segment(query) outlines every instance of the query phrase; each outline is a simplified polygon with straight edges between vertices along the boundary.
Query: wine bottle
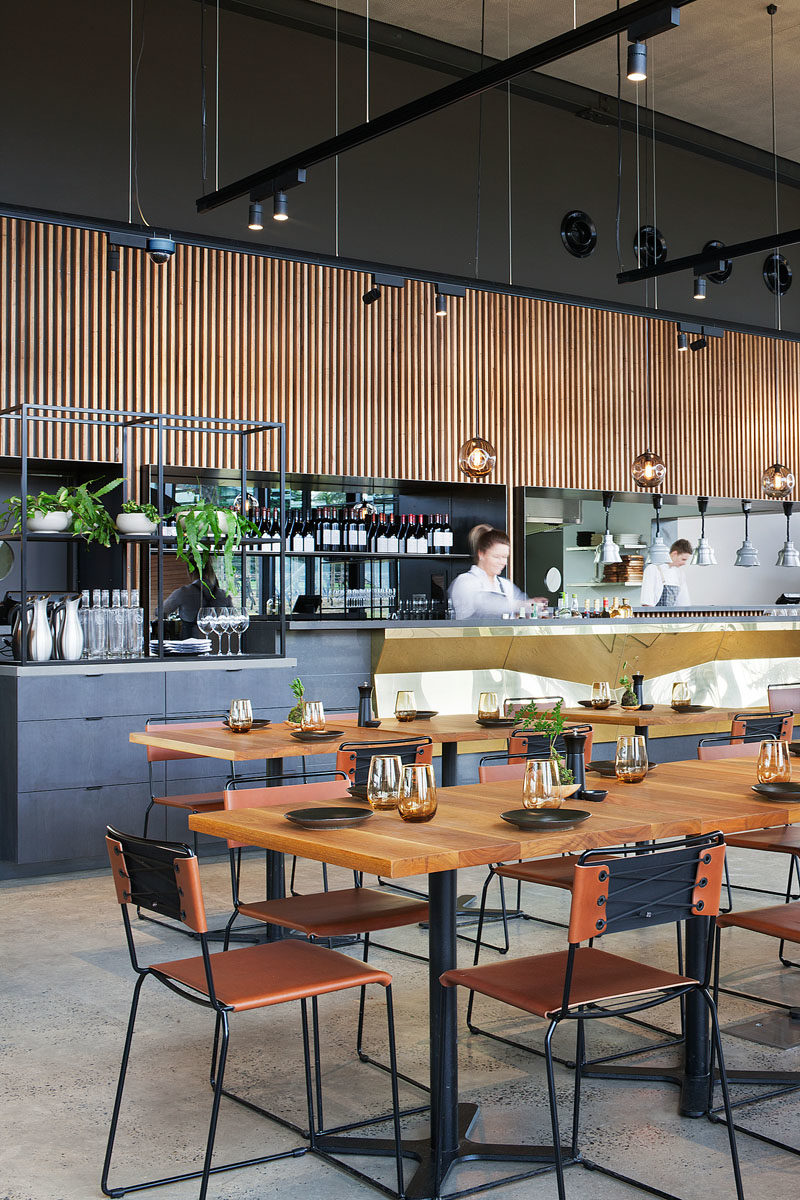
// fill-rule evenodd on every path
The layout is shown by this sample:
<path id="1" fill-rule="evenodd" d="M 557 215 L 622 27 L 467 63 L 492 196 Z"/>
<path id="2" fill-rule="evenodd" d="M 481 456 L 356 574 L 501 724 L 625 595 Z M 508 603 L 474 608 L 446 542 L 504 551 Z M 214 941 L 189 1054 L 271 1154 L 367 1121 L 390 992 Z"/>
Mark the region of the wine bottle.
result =
<path id="1" fill-rule="evenodd" d="M 387 530 L 385 514 L 379 513 L 377 519 L 377 530 L 374 548 L 377 553 L 382 554 L 386 554 L 388 550 Z"/>
<path id="2" fill-rule="evenodd" d="M 310 510 L 304 522 L 302 531 L 303 535 L 303 553 L 313 553 L 316 547 L 316 537 L 315 526 L 312 513 Z"/>
<path id="3" fill-rule="evenodd" d="M 303 553 L 305 548 L 304 541 L 305 527 L 306 523 L 304 513 L 298 512 L 297 516 L 292 528 L 291 537 L 289 544 L 289 550 L 293 553 Z"/>
<path id="4" fill-rule="evenodd" d="M 408 522 L 406 514 L 400 514 L 397 533 L 398 545 L 398 553 L 403 554 L 407 553 Z"/>
<path id="5" fill-rule="evenodd" d="M 454 538 L 453 530 L 448 516 L 444 515 L 442 519 L 442 553 L 449 554 L 453 554 Z"/>
<path id="6" fill-rule="evenodd" d="M 341 524 L 339 520 L 337 509 L 333 508 L 330 511 L 329 548 L 333 551 L 340 551 L 342 548 L 341 531 Z"/>

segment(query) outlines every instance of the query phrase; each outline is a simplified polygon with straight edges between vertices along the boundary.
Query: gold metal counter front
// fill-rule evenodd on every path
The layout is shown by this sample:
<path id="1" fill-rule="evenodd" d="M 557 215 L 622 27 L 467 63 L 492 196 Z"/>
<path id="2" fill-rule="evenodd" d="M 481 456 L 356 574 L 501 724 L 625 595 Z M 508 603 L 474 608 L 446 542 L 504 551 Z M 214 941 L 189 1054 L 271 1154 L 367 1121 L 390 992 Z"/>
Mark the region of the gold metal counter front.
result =
<path id="1" fill-rule="evenodd" d="M 419 704 L 446 713 L 475 711 L 480 691 L 493 690 L 508 696 L 562 695 L 569 705 L 589 696 L 592 680 L 606 680 L 615 688 L 622 673 L 640 672 L 645 676 L 644 693 L 645 702 L 669 703 L 672 683 L 679 678 L 689 684 L 694 702 L 719 707 L 764 707 L 767 699 L 767 683 L 800 680 L 800 620 L 662 620 L 650 618 L 645 621 L 612 621 L 605 623 L 501 623 L 483 626 L 390 626 L 373 633 L 373 657 L 379 713 L 391 713 L 397 689 L 413 687 Z"/>

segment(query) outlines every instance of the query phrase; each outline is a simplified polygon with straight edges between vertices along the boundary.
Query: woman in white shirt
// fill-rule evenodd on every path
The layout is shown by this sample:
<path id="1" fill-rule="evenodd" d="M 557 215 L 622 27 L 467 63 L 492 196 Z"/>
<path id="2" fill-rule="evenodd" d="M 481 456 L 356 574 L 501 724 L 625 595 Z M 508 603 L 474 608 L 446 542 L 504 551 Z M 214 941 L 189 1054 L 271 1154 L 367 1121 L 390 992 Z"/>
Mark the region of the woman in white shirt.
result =
<path id="1" fill-rule="evenodd" d="M 474 563 L 470 570 L 458 576 L 451 585 L 450 594 L 456 619 L 467 619 L 471 617 L 501 617 L 505 614 L 517 614 L 520 608 L 529 605 L 527 597 L 509 580 L 500 574 L 507 568 L 510 551 L 510 542 L 506 533 L 486 525 L 479 525 L 470 530 L 469 541 Z"/>
<path id="2" fill-rule="evenodd" d="M 690 598 L 683 568 L 691 557 L 693 550 L 691 543 L 685 539 L 678 539 L 670 548 L 671 565 L 651 564 L 645 567 L 640 600 L 641 606 L 665 608 L 685 607 L 690 604 Z"/>

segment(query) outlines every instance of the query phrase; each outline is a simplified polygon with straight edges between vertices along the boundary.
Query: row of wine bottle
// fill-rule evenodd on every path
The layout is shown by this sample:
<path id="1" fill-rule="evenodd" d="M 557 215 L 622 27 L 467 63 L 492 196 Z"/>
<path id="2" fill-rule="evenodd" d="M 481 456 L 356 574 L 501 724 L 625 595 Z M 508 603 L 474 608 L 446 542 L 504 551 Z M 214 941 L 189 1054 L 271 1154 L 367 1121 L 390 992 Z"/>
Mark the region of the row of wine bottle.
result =
<path id="1" fill-rule="evenodd" d="M 360 506 L 351 510 L 327 507 L 313 509 L 306 513 L 296 509 L 287 510 L 283 531 L 281 527 L 279 508 L 265 508 L 250 517 L 258 525 L 260 542 L 256 552 L 279 554 L 282 541 L 287 553 L 300 554 L 318 552 L 353 552 L 383 554 L 451 554 L 453 550 L 453 531 L 445 514 L 412 514 L 395 517 L 392 511 L 362 515 Z"/>

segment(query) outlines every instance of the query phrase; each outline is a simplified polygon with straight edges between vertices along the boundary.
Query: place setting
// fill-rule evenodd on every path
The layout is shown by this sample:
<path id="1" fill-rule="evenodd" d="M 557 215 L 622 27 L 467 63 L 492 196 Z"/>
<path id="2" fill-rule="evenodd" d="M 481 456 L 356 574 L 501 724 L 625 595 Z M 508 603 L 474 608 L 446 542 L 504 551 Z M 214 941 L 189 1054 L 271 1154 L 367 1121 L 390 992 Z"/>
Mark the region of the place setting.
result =
<path id="1" fill-rule="evenodd" d="M 498 694 L 494 692 L 481 692 L 479 698 L 476 723 L 486 728 L 512 728 L 517 722 L 516 714 L 505 711 L 505 704 L 503 713 L 501 716 Z"/>
<path id="2" fill-rule="evenodd" d="M 437 716 L 438 710 L 418 709 L 415 694 L 412 690 L 400 690 L 396 693 L 394 713 L 398 722 L 407 723 L 417 720 L 427 720 Z"/>
<path id="3" fill-rule="evenodd" d="M 541 759 L 531 759 L 527 761 L 522 786 L 522 808 L 505 811 L 500 814 L 501 819 L 523 831 L 545 831 L 555 829 L 569 829 L 581 824 L 592 815 L 588 810 L 563 807 L 564 801 L 581 789 L 579 783 L 561 784 L 559 776 L 559 764 L 554 758 Z"/>
<path id="4" fill-rule="evenodd" d="M 782 801 L 800 802 L 800 783 L 792 782 L 790 747 L 788 743 L 770 739 L 761 742 L 756 765 L 756 774 L 758 782 L 751 789 L 763 799 L 775 802 Z"/>
<path id="5" fill-rule="evenodd" d="M 373 755 L 369 765 L 367 783 L 363 785 L 352 785 L 346 789 L 354 799 L 364 800 L 369 807 L 329 806 L 292 810 L 284 814 L 285 818 L 293 823 L 308 829 L 334 829 L 360 825 L 373 818 L 376 813 L 390 814 L 395 813 L 406 823 L 428 823 L 436 815 L 438 804 L 437 790 L 433 768 L 430 764 L 422 763 L 403 764 L 400 755 Z"/>
<path id="6" fill-rule="evenodd" d="M 330 741 L 344 736 L 346 732 L 342 729 L 334 729 L 327 726 L 323 702 L 303 700 L 300 727 L 290 729 L 290 736 L 297 741 L 311 743 Z"/>

